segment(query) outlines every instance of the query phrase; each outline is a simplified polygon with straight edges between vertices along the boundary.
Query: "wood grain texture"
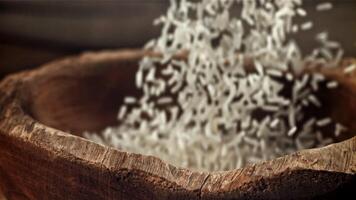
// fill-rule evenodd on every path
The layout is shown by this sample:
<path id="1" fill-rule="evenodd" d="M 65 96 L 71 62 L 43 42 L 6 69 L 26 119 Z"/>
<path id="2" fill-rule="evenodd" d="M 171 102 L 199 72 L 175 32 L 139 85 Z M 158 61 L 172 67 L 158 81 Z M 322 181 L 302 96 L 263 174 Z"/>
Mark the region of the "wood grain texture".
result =
<path id="1" fill-rule="evenodd" d="M 134 73 L 137 68 L 137 62 L 145 53 L 141 51 L 130 50 L 90 53 L 50 63 L 36 70 L 24 72 L 7 77 L 0 84 L 0 188 L 8 200 L 27 199 L 35 200 L 42 199 L 117 199 L 121 200 L 204 199 L 331 199 L 331 194 L 343 189 L 355 180 L 356 166 L 356 137 L 322 148 L 300 151 L 287 156 L 226 172 L 198 172 L 175 167 L 155 157 L 128 153 L 94 143 L 78 136 L 85 130 L 99 130 L 106 126 L 115 124 L 116 109 L 125 94 L 140 95 L 133 87 Z M 328 108 L 333 117 L 339 117 L 348 124 L 354 124 L 356 113 L 356 94 L 356 82 L 354 76 L 342 76 L 338 71 L 331 71 L 324 72 L 330 78 L 342 78 L 341 84 L 347 94 L 341 97 L 351 103 L 345 107 L 336 100 L 331 102 Z M 327 97 L 341 96 L 332 93 Z"/>

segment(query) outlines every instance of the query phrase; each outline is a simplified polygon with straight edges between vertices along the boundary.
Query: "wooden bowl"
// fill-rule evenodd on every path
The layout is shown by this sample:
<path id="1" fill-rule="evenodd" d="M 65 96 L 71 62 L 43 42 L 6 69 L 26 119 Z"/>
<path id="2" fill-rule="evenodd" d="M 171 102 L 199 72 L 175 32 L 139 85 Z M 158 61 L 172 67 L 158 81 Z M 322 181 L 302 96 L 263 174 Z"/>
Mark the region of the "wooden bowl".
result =
<path id="1" fill-rule="evenodd" d="M 341 194 L 354 193 L 356 166 L 356 139 L 349 135 L 344 135 L 344 141 L 321 148 L 301 151 L 279 158 L 230 171 L 212 173 L 193 171 L 173 166 L 155 157 L 124 152 L 97 144 L 79 136 L 84 130 L 97 131 L 116 123 L 117 110 L 125 95 L 140 95 L 134 87 L 134 76 L 139 60 L 146 53 L 136 50 L 122 50 L 109 52 L 90 53 L 53 62 L 35 70 L 22 72 L 8 77 L 0 83 L 0 189 L 8 200 L 27 199 L 73 199 L 77 200 L 100 199 L 136 200 L 185 199 L 189 200 L 200 199 L 332 199 Z M 355 75 L 344 76 L 340 69 L 323 71 L 327 77 L 338 79 L 341 85 L 338 90 L 324 91 L 325 110 L 332 117 L 348 125 L 352 130 L 356 130 L 356 82 Z M 345 65 L 351 62 L 345 60 Z"/>

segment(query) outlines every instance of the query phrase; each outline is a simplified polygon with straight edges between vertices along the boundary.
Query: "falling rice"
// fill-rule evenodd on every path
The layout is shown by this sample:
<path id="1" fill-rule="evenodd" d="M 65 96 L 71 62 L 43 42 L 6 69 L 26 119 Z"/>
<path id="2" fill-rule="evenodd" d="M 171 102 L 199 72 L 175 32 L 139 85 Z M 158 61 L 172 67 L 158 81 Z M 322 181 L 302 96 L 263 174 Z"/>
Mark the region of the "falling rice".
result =
<path id="1" fill-rule="evenodd" d="M 148 42 L 145 46 L 146 50 L 161 53 L 161 56 L 145 56 L 141 61 L 136 76 L 136 85 L 144 94 L 140 97 L 126 97 L 118 113 L 119 126 L 106 128 L 103 138 L 94 133 L 84 133 L 85 137 L 100 143 L 109 145 L 130 152 L 156 156 L 174 165 L 200 170 L 227 170 L 241 167 L 251 163 L 275 158 L 298 150 L 332 142 L 332 138 L 325 138 L 320 134 L 311 134 L 319 131 L 318 128 L 334 123 L 330 118 L 319 119 L 309 118 L 303 114 L 303 109 L 311 107 L 316 108 L 323 106 L 315 94 L 320 84 L 325 83 L 325 78 L 320 74 L 297 76 L 301 71 L 306 61 L 330 60 L 338 64 L 341 50 L 339 45 L 328 40 L 328 35 L 324 33 L 318 36 L 322 46 L 315 49 L 313 54 L 304 56 L 290 34 L 299 30 L 307 30 L 313 28 L 313 22 L 309 21 L 301 25 L 293 23 L 296 14 L 307 20 L 307 14 L 303 7 L 302 0 L 279 0 L 261 1 L 257 5 L 255 1 L 197 0 L 187 0 L 183 1 L 171 0 L 171 5 L 166 14 L 153 22 L 162 27 L 160 36 Z M 245 68 L 247 59 L 253 62 L 256 70 L 251 72 Z M 234 6 L 242 8 L 241 15 L 235 16 L 230 13 Z M 284 94 L 286 82 L 293 86 L 290 94 Z M 328 10 L 331 6 L 327 4 L 320 4 L 316 10 Z M 174 56 L 183 52 L 188 52 L 183 60 Z M 327 88 L 337 87 L 337 82 L 327 82 Z M 349 73 L 355 69 L 355 64 L 345 69 L 345 73 Z M 340 135 L 342 128 L 339 124 L 335 129 L 335 134 Z"/>
<path id="2" fill-rule="evenodd" d="M 297 131 L 297 127 L 295 126 L 289 130 L 287 134 L 289 136 L 293 136 L 296 132 Z"/>
<path id="3" fill-rule="evenodd" d="M 132 104 L 136 103 L 136 98 L 134 97 L 125 97 L 124 102 L 127 104 Z"/>
<path id="4" fill-rule="evenodd" d="M 344 69 L 344 73 L 347 74 L 349 74 L 353 72 L 356 68 L 356 64 L 353 64 L 349 66 Z"/>
<path id="5" fill-rule="evenodd" d="M 331 123 L 332 122 L 331 118 L 325 118 L 320 120 L 319 120 L 315 123 L 319 126 L 322 127 L 327 125 Z"/>
<path id="6" fill-rule="evenodd" d="M 316 6 L 316 10 L 319 11 L 325 11 L 329 10 L 333 8 L 333 4 L 329 2 L 323 2 L 325 3 L 321 3 Z"/>
<path id="7" fill-rule="evenodd" d="M 332 89 L 337 88 L 338 84 L 338 82 L 336 81 L 331 81 L 327 83 L 327 88 Z"/>
<path id="8" fill-rule="evenodd" d="M 301 25 L 301 29 L 304 30 L 308 30 L 312 28 L 313 26 L 313 22 L 309 22 L 311 21 L 307 22 L 306 22 Z"/>

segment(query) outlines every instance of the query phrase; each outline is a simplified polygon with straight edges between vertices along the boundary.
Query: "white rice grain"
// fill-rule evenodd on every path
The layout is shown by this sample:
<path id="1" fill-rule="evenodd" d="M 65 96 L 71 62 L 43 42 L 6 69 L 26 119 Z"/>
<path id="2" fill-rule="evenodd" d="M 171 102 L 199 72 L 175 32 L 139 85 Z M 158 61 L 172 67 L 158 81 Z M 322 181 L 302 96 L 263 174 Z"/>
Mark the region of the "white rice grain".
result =
<path id="1" fill-rule="evenodd" d="M 294 135 L 297 131 L 297 127 L 295 126 L 293 127 L 288 131 L 287 135 L 290 137 Z"/>
<path id="2" fill-rule="evenodd" d="M 308 96 L 309 101 L 315 105 L 315 106 L 320 107 L 321 107 L 321 102 L 316 98 L 318 97 L 314 97 L 316 96 L 312 94 Z"/>
<path id="3" fill-rule="evenodd" d="M 338 87 L 338 82 L 336 81 L 332 81 L 328 82 L 326 86 L 328 87 L 326 88 L 333 89 Z"/>
<path id="4" fill-rule="evenodd" d="M 158 99 L 157 103 L 160 104 L 168 104 L 173 102 L 171 101 L 173 101 L 171 97 L 162 97 Z"/>
<path id="5" fill-rule="evenodd" d="M 353 72 L 356 68 L 356 64 L 353 64 L 349 66 L 344 69 L 344 73 L 347 74 L 349 74 Z"/>
<path id="6" fill-rule="evenodd" d="M 276 69 L 270 69 L 266 70 L 266 73 L 273 76 L 278 77 L 282 77 L 283 75 L 284 74 L 280 71 Z"/>
<path id="7" fill-rule="evenodd" d="M 331 123 L 332 122 L 331 118 L 325 118 L 320 120 L 319 120 L 315 123 L 320 127 L 322 127 L 327 125 Z"/>
<path id="8" fill-rule="evenodd" d="M 344 126 L 339 123 L 336 123 L 335 128 L 335 132 L 334 133 L 335 137 L 339 137 L 341 134 L 343 132 L 347 130 Z"/>
<path id="9" fill-rule="evenodd" d="M 126 97 L 125 96 L 124 103 L 129 104 L 133 104 L 137 102 L 136 98 L 134 97 Z"/>
<path id="10" fill-rule="evenodd" d="M 316 10 L 319 11 L 324 11 L 331 10 L 333 8 L 333 4 L 329 2 L 323 2 L 325 3 L 321 3 L 316 6 Z"/>
<path id="11" fill-rule="evenodd" d="M 310 22 L 306 22 L 301 25 L 301 29 L 304 30 L 310 30 L 313 26 L 313 22 L 309 21 Z"/>
<path id="12" fill-rule="evenodd" d="M 305 17 L 307 14 L 307 13 L 304 9 L 300 8 L 298 8 L 297 11 L 298 15 L 303 16 L 301 17 Z"/>

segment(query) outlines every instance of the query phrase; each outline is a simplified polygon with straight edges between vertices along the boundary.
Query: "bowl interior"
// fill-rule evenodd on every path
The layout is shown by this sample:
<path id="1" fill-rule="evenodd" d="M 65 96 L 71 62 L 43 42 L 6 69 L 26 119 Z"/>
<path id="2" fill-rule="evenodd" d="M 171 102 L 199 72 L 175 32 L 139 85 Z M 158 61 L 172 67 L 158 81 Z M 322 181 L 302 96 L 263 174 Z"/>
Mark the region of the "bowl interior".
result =
<path id="1" fill-rule="evenodd" d="M 138 68 L 139 57 L 129 58 L 120 58 L 116 59 L 98 60 L 93 59 L 85 62 L 66 62 L 58 63 L 55 70 L 40 74 L 28 82 L 26 89 L 29 93 L 27 109 L 31 116 L 43 124 L 80 136 L 85 131 L 99 131 L 108 126 L 117 124 L 116 116 L 125 96 L 140 96 L 141 92 L 136 89 L 135 84 L 135 73 Z M 349 127 L 349 131 L 343 133 L 336 141 L 341 141 L 347 139 L 353 136 L 351 131 L 356 129 L 356 109 L 356 88 L 352 86 L 349 81 L 341 81 L 341 86 L 337 89 L 331 90 L 321 89 L 318 94 L 323 105 L 321 109 L 308 111 L 306 115 L 317 116 L 330 116 L 335 120 L 340 122 Z M 330 127 L 323 134 L 333 134 L 334 129 Z M 326 77 L 334 79 L 333 72 Z"/>
<path id="2" fill-rule="evenodd" d="M 85 131 L 99 131 L 108 126 L 117 124 L 117 113 L 125 95 L 135 96 L 139 96 L 140 92 L 135 87 L 135 74 L 139 60 L 132 58 L 133 59 L 121 60 L 95 61 L 88 63 L 69 63 L 75 67 L 68 67 L 60 64 L 57 66 L 58 70 L 52 71 L 38 75 L 29 82 L 26 88 L 29 100 L 26 106 L 29 113 L 34 119 L 48 126 L 77 135 L 81 135 Z"/>

